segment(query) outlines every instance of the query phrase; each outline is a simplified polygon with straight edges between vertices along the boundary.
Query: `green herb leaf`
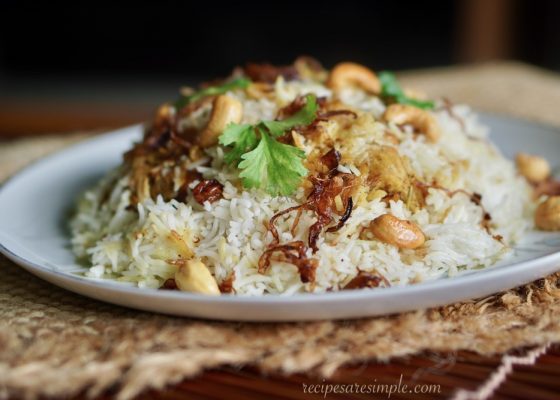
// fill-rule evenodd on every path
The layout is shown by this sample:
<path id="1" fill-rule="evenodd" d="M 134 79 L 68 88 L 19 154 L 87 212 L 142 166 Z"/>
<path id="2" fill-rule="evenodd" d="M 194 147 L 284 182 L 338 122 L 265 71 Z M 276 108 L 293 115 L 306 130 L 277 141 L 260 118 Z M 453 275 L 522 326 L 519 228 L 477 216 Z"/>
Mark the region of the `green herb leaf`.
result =
<path id="1" fill-rule="evenodd" d="M 272 195 L 289 195 L 296 189 L 302 177 L 307 174 L 307 170 L 303 165 L 302 160 L 305 156 L 304 152 L 296 147 L 281 143 L 271 138 L 266 131 L 258 129 L 261 139 L 257 147 L 253 150 L 241 156 L 242 160 L 239 164 L 239 168 L 242 169 L 240 176 L 245 187 L 251 187 L 262 188 Z"/>
<path id="2" fill-rule="evenodd" d="M 251 150 L 257 145 L 258 141 L 254 127 L 248 124 L 232 124 L 234 123 L 228 125 L 222 134 L 219 138 L 219 143 L 225 146 L 232 146 L 229 152 L 225 153 L 224 160 L 229 164 L 237 164 L 240 160 L 242 155 Z"/>
<path id="3" fill-rule="evenodd" d="M 395 75 L 391 72 L 387 71 L 383 71 L 379 73 L 379 77 L 382 87 L 382 96 L 391 97 L 404 97 L 404 93 L 401 88 L 397 80 Z"/>
<path id="4" fill-rule="evenodd" d="M 260 188 L 272 195 L 290 195 L 297 187 L 302 177 L 308 173 L 302 161 L 305 157 L 305 153 L 296 147 L 278 142 L 275 138 L 282 136 L 285 132 L 297 126 L 309 125 L 315 120 L 317 111 L 317 101 L 315 95 L 307 95 L 305 106 L 292 116 L 280 121 L 262 121 L 256 125 L 230 124 L 224 131 L 218 140 L 221 145 L 231 147 L 224 157 L 225 162 L 231 165 L 235 165 L 242 170 L 240 174 L 244 186 L 249 188 L 254 187 Z"/>
<path id="5" fill-rule="evenodd" d="M 247 87 L 252 82 L 246 78 L 238 78 L 218 86 L 213 86 L 202 89 L 195 93 L 189 96 L 184 96 L 177 100 L 174 105 L 176 109 L 180 109 L 192 102 L 200 100 L 202 98 L 209 96 L 223 94 L 229 91 L 236 89 L 243 89 Z"/>
<path id="6" fill-rule="evenodd" d="M 428 100 L 426 101 L 414 99 L 407 96 L 405 94 L 393 73 L 388 71 L 382 71 L 379 75 L 380 80 L 382 85 L 382 97 L 388 98 L 398 103 L 403 104 L 411 105 L 423 109 L 434 109 L 434 102 Z"/>
<path id="7" fill-rule="evenodd" d="M 418 108 L 425 109 L 433 109 L 435 106 L 434 102 L 430 100 L 422 100 L 414 99 L 409 97 L 405 97 L 401 99 L 400 103 L 403 104 L 411 105 Z"/>
<path id="8" fill-rule="evenodd" d="M 316 97 L 313 95 L 306 95 L 306 105 L 297 112 L 291 116 L 281 121 L 263 121 L 262 124 L 266 127 L 273 137 L 278 137 L 283 135 L 287 131 L 297 126 L 306 126 L 312 123 L 316 119 L 317 105 Z"/>

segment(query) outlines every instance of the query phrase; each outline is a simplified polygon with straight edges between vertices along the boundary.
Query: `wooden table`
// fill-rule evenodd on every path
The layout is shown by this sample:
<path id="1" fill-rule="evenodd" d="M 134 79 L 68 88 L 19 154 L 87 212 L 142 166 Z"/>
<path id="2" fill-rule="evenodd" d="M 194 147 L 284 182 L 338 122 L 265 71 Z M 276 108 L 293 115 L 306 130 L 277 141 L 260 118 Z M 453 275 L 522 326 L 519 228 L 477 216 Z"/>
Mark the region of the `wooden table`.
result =
<path id="1" fill-rule="evenodd" d="M 425 354 L 405 359 L 399 359 L 387 364 L 372 363 L 343 367 L 330 379 L 325 381 L 300 375 L 286 376 L 265 376 L 250 368 L 235 369 L 231 368 L 220 370 L 209 371 L 194 379 L 186 380 L 163 391 L 149 391 L 139 396 L 137 400 L 186 398 L 196 400 L 220 400 L 225 398 L 234 400 L 255 399 L 267 400 L 324 398 L 322 394 L 303 393 L 303 385 L 318 384 L 344 384 L 348 385 L 389 384 L 397 384 L 402 374 L 402 382 L 410 387 L 416 385 L 421 389 L 432 392 L 424 394 L 412 394 L 395 393 L 389 397 L 395 399 L 447 399 L 459 388 L 473 390 L 480 386 L 496 369 L 500 364 L 501 356 L 485 357 L 470 353 L 461 352 L 456 354 Z M 556 399 L 560 398 L 560 346 L 553 346 L 531 366 L 516 366 L 505 382 L 497 389 L 491 399 L 498 400 L 506 399 L 535 400 Z M 327 398 L 351 399 L 368 398 L 387 399 L 387 394 L 329 394 Z M 98 399 L 103 400 L 112 398 L 109 393 Z"/>
<path id="2" fill-rule="evenodd" d="M 419 399 L 448 398 L 458 388 L 473 390 L 485 382 L 500 364 L 501 355 L 486 357 L 464 352 L 456 354 L 424 354 L 404 359 L 399 359 L 387 364 L 376 363 L 348 366 L 340 369 L 328 382 L 300 375 L 288 376 L 263 376 L 251 368 L 232 368 L 210 371 L 196 378 L 184 381 L 163 391 L 151 391 L 140 395 L 139 399 L 225 399 L 294 399 L 323 398 L 321 394 L 304 393 L 303 385 L 322 383 L 357 384 L 397 384 L 402 374 L 402 382 L 408 385 L 439 385 L 439 391 L 426 394 L 413 394 L 393 393 L 390 398 L 415 398 Z M 0 133 L 14 137 L 27 133 L 41 133 L 45 131 L 70 130 L 81 128 L 100 128 L 128 123 L 146 117 L 152 105 L 144 105 L 136 108 L 110 107 L 92 108 L 91 104 L 81 104 L 42 107 L 40 112 L 33 113 L 33 108 L 23 103 L 9 103 L 0 111 Z M 552 399 L 560 397 L 560 346 L 552 347 L 531 366 L 517 366 L 507 379 L 497 390 L 492 399 Z M 370 394 L 361 395 L 353 394 L 339 395 L 329 394 L 327 398 L 388 398 L 383 394 L 374 395 Z M 477 88 L 472 88 L 470 92 L 462 90 L 458 81 L 456 93 L 467 101 L 469 95 L 475 95 Z M 422 81 L 425 89 L 437 88 L 439 83 L 435 79 Z M 557 112 L 544 117 L 554 123 L 558 117 Z M 549 85 L 546 75 L 540 83 L 544 91 Z M 100 399 L 111 399 L 111 393 L 106 393 Z M 447 85 L 442 91 L 454 88 Z M 479 74 L 484 75 L 486 70 L 481 70 Z M 550 95 L 560 96 L 556 91 Z M 492 110 L 493 103 L 486 108 Z M 496 96 L 492 91 L 489 96 Z"/>

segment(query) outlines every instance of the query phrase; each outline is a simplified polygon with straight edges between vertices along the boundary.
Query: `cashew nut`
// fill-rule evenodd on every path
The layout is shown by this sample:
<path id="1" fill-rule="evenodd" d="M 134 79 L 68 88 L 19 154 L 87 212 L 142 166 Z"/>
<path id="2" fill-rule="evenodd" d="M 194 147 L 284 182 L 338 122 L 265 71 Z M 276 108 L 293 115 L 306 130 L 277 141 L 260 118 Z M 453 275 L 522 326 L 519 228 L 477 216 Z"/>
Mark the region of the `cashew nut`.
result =
<path id="1" fill-rule="evenodd" d="M 209 121 L 198 137 L 198 143 L 202 148 L 211 146 L 217 143 L 219 136 L 230 123 L 238 123 L 241 121 L 243 113 L 243 107 L 240 101 L 232 97 L 225 95 L 218 95 L 213 102 L 213 106 Z"/>
<path id="2" fill-rule="evenodd" d="M 531 182 L 536 183 L 542 182 L 547 179 L 550 174 L 551 170 L 550 166 L 547 160 L 541 157 L 524 153 L 518 153 L 516 157 L 516 161 L 517 167 L 519 171 L 525 178 Z"/>
<path id="3" fill-rule="evenodd" d="M 336 91 L 340 90 L 347 87 L 358 87 L 368 92 L 375 94 L 379 94 L 381 91 L 381 85 L 379 80 L 375 73 L 366 67 L 358 64 L 347 62 L 336 64 L 336 66 L 331 70 L 327 80 L 327 86 Z"/>
<path id="4" fill-rule="evenodd" d="M 429 141 L 434 142 L 438 140 L 441 134 L 438 124 L 434 117 L 428 112 L 413 106 L 402 104 L 392 104 L 386 108 L 384 115 L 384 119 L 389 122 L 393 122 L 399 125 L 409 124 L 419 131 L 425 134 Z"/>
<path id="5" fill-rule="evenodd" d="M 560 196 L 552 196 L 538 206 L 535 213 L 535 223 L 537 227 L 543 230 L 551 231 L 555 231 L 560 230 Z"/>
<path id="6" fill-rule="evenodd" d="M 264 82 L 252 82 L 246 89 L 247 96 L 253 99 L 272 98 L 274 94 L 274 88 L 271 84 Z"/>
<path id="7" fill-rule="evenodd" d="M 212 295 L 219 295 L 220 291 L 216 281 L 205 264 L 201 261 L 197 259 L 192 259 L 185 262 L 185 264 L 181 265 L 175 274 L 175 281 L 178 288 L 183 291 Z"/>
<path id="8" fill-rule="evenodd" d="M 370 224 L 369 230 L 375 235 L 378 240 L 388 244 L 394 245 L 400 248 L 411 249 L 415 249 L 423 245 L 425 241 L 425 236 L 419 227 L 414 223 L 410 221 L 400 219 L 390 214 L 384 214 L 373 220 Z"/>

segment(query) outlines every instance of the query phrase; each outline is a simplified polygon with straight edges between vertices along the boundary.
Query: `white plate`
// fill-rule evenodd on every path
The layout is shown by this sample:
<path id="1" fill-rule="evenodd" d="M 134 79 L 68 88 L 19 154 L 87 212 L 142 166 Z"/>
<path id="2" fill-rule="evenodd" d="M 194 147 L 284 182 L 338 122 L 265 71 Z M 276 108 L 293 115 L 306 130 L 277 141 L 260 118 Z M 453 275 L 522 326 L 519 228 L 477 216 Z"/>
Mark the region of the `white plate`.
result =
<path id="1" fill-rule="evenodd" d="M 25 169 L 3 185 L 0 191 L 0 249 L 4 254 L 30 272 L 56 285 L 86 296 L 112 303 L 144 310 L 186 316 L 230 320 L 274 321 L 352 318 L 387 314 L 440 305 L 487 295 L 537 279 L 560 269 L 560 233 L 530 232 L 511 257 L 492 268 L 411 286 L 371 290 L 366 289 L 322 294 L 301 294 L 290 297 L 273 295 L 258 298 L 254 297 L 232 296 L 209 297 L 181 292 L 140 289 L 116 282 L 86 279 L 78 275 L 85 270 L 76 264 L 69 248 L 69 238 L 66 229 L 67 219 L 77 195 L 95 182 L 107 171 L 121 162 L 123 152 L 141 136 L 141 126 L 133 126 L 86 141 L 39 161 Z M 519 150 L 539 154 L 555 162 L 560 148 L 560 133 L 554 128 L 502 117 L 483 115 L 483 121 L 492 128 L 492 138 L 507 156 L 511 157 Z"/>

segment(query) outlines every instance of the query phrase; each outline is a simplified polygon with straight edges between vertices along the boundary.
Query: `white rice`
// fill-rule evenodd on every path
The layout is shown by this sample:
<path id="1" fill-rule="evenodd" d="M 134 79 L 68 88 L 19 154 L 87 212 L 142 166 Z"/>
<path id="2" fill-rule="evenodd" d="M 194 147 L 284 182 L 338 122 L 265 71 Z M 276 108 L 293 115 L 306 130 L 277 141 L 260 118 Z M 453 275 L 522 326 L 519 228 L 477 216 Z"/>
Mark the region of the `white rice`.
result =
<path id="1" fill-rule="evenodd" d="M 223 199 L 200 206 L 190 194 L 185 204 L 174 200 L 165 203 L 161 197 L 138 204 L 136 213 L 128 210 L 130 194 L 121 168 L 114 171 L 81 198 L 77 213 L 71 223 L 73 250 L 90 265 L 87 276 L 95 278 L 108 278 L 135 283 L 140 287 L 159 288 L 166 279 L 173 277 L 177 267 L 165 261 L 178 255 L 180 245 L 172 237 L 172 230 L 183 236 L 188 247 L 209 266 L 218 283 L 235 273 L 233 287 L 236 293 L 246 295 L 280 294 L 289 295 L 297 292 L 339 290 L 361 270 L 381 273 L 394 287 L 454 275 L 462 271 L 490 266 L 509 253 L 509 245 L 519 240 L 531 224 L 532 204 L 528 185 L 516 172 L 511 162 L 505 159 L 486 139 L 487 129 L 479 124 L 475 116 L 467 106 L 454 106 L 453 112 L 464 120 L 464 132 L 460 123 L 443 110 L 434 112 L 443 134 L 437 143 L 428 143 L 409 129 L 377 122 L 385 107 L 379 99 L 357 90 L 350 90 L 340 95 L 344 102 L 366 112 L 361 118 L 369 119 L 374 130 L 352 126 L 351 135 L 341 153 L 352 155 L 356 160 L 367 156 L 368 144 L 384 142 L 384 132 L 388 129 L 401 140 L 397 151 L 408 158 L 417 176 L 430 183 L 435 177 L 449 189 L 461 189 L 482 194 L 482 204 L 497 228 L 489 233 L 479 225 L 484 211 L 465 194 L 459 193 L 451 197 L 441 190 L 430 188 L 426 206 L 413 214 L 402 201 L 386 203 L 380 197 L 356 204 L 350 218 L 339 232 L 320 235 L 317 254 L 307 254 L 319 260 L 315 285 L 302 283 L 296 267 L 287 263 L 274 261 L 264 275 L 257 271 L 257 261 L 272 238 L 265 225 L 275 213 L 305 201 L 303 188 L 291 197 L 272 197 L 258 190 L 239 190 L 235 184 L 238 180 L 237 171 L 223 164 L 223 150 L 218 147 L 211 148 L 212 166 L 191 165 L 207 178 L 215 178 L 224 184 Z M 360 231 L 376 217 L 387 213 L 416 222 L 428 238 L 421 251 L 401 250 L 376 240 L 359 239 Z M 320 96 L 331 96 L 330 91 L 321 85 L 277 80 L 276 97 L 287 104 L 298 95 L 313 92 Z M 293 237 L 290 231 L 296 213 L 287 214 L 276 222 L 281 242 L 307 239 L 308 227 L 316 221 L 311 213 L 304 212 Z M 244 122 L 253 123 L 260 120 L 274 118 L 279 105 L 268 100 L 248 100 L 240 93 L 230 93 L 244 101 Z M 360 174 L 355 165 L 340 164 L 339 171 Z M 201 121 L 186 121 L 187 125 L 198 125 Z M 496 240 L 492 235 L 502 235 L 503 241 Z M 199 118 L 207 118 L 207 112 L 201 112 Z"/>

